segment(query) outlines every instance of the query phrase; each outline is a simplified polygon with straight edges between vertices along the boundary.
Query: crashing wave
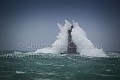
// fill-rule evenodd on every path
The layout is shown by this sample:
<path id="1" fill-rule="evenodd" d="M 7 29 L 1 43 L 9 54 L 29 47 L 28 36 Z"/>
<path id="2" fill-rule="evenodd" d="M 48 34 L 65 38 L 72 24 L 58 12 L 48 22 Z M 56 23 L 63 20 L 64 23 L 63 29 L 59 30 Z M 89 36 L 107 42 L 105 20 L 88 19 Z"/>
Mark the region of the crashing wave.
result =
<path id="1" fill-rule="evenodd" d="M 65 23 L 64 26 L 59 24 L 59 23 L 57 24 L 60 29 L 59 36 L 58 34 L 57 39 L 52 45 L 52 47 L 46 47 L 42 49 L 38 49 L 38 50 L 34 52 L 36 53 L 44 53 L 59 54 L 67 51 L 68 45 L 68 35 L 67 31 L 70 30 L 71 26 L 73 25 L 74 28 L 73 28 L 71 33 L 72 37 L 72 41 L 76 44 L 77 48 L 77 52 L 81 55 L 89 56 L 98 57 L 106 57 L 106 56 L 105 52 L 101 49 L 96 48 L 92 42 L 88 39 L 85 31 L 80 27 L 78 23 L 73 21 L 73 24 L 72 24 L 66 20 L 65 19 Z"/>

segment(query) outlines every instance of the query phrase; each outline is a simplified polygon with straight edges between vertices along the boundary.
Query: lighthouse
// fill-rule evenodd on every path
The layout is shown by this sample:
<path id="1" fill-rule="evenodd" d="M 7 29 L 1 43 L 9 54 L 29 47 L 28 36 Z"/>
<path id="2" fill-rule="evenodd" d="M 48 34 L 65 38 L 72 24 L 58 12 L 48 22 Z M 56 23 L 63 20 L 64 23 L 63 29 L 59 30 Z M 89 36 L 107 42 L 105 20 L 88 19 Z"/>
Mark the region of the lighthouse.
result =
<path id="1" fill-rule="evenodd" d="M 74 27 L 72 25 L 69 31 L 68 29 L 68 44 L 67 51 L 63 53 L 60 54 L 77 54 L 77 52 L 76 49 L 77 51 L 76 44 L 73 42 L 71 34 L 72 30 Z"/>

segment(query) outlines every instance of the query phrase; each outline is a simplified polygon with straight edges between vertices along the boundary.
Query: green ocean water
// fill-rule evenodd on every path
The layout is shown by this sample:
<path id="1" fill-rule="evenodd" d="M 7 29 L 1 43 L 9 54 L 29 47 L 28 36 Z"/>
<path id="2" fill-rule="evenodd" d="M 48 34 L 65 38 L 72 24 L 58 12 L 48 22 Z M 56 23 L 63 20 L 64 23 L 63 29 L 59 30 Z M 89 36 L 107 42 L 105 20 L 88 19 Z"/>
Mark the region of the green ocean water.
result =
<path id="1" fill-rule="evenodd" d="M 4 55 L 0 56 L 0 80 L 120 80 L 120 58 L 87 58 L 78 56 L 74 56 L 66 55 L 68 56 L 50 57 L 42 57 L 42 55 L 39 55 L 39 57 L 19 57 L 21 56 L 15 57 L 4 57 L 2 56 Z M 1 52 L 0 54 L 2 53 L 7 54 L 7 52 Z M 8 53 L 12 53 L 14 52 L 10 52 Z M 22 53 L 25 54 L 25 53 L 26 52 Z"/>

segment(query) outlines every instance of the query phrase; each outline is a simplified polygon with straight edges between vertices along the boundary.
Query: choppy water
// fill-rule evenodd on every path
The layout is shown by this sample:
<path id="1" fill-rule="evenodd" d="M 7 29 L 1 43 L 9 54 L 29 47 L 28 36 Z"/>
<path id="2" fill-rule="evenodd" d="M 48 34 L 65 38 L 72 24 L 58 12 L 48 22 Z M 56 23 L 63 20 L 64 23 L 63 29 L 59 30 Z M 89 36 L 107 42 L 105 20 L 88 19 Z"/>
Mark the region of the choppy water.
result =
<path id="1" fill-rule="evenodd" d="M 39 58 L 37 57 L 5 57 L 0 57 L 0 80 L 120 80 L 120 59 L 119 57 L 115 58 L 85 58 L 78 56 L 73 56 L 65 55 L 67 56 L 51 57 L 43 57 L 39 56 Z M 5 54 L 5 52 L 1 52 L 0 54 L 3 53 Z M 11 53 L 13 53 L 12 51 Z"/>

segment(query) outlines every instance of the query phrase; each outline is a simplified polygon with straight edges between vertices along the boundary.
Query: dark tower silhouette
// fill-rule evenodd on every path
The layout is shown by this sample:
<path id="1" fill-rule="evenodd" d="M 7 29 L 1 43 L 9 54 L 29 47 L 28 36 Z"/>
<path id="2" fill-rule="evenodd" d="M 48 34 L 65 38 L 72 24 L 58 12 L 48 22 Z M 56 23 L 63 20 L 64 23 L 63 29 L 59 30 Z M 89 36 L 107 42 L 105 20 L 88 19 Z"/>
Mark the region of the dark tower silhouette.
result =
<path id="1" fill-rule="evenodd" d="M 72 25 L 70 30 L 68 30 L 68 46 L 67 53 L 70 54 L 76 54 L 77 53 L 76 50 L 76 46 L 74 42 L 73 43 L 71 34 L 73 27 Z"/>
<path id="2" fill-rule="evenodd" d="M 70 30 L 68 30 L 68 46 L 67 51 L 66 51 L 63 53 L 60 54 L 78 54 L 76 50 L 76 46 L 74 42 L 73 43 L 71 34 L 73 27 L 72 25 Z"/>

